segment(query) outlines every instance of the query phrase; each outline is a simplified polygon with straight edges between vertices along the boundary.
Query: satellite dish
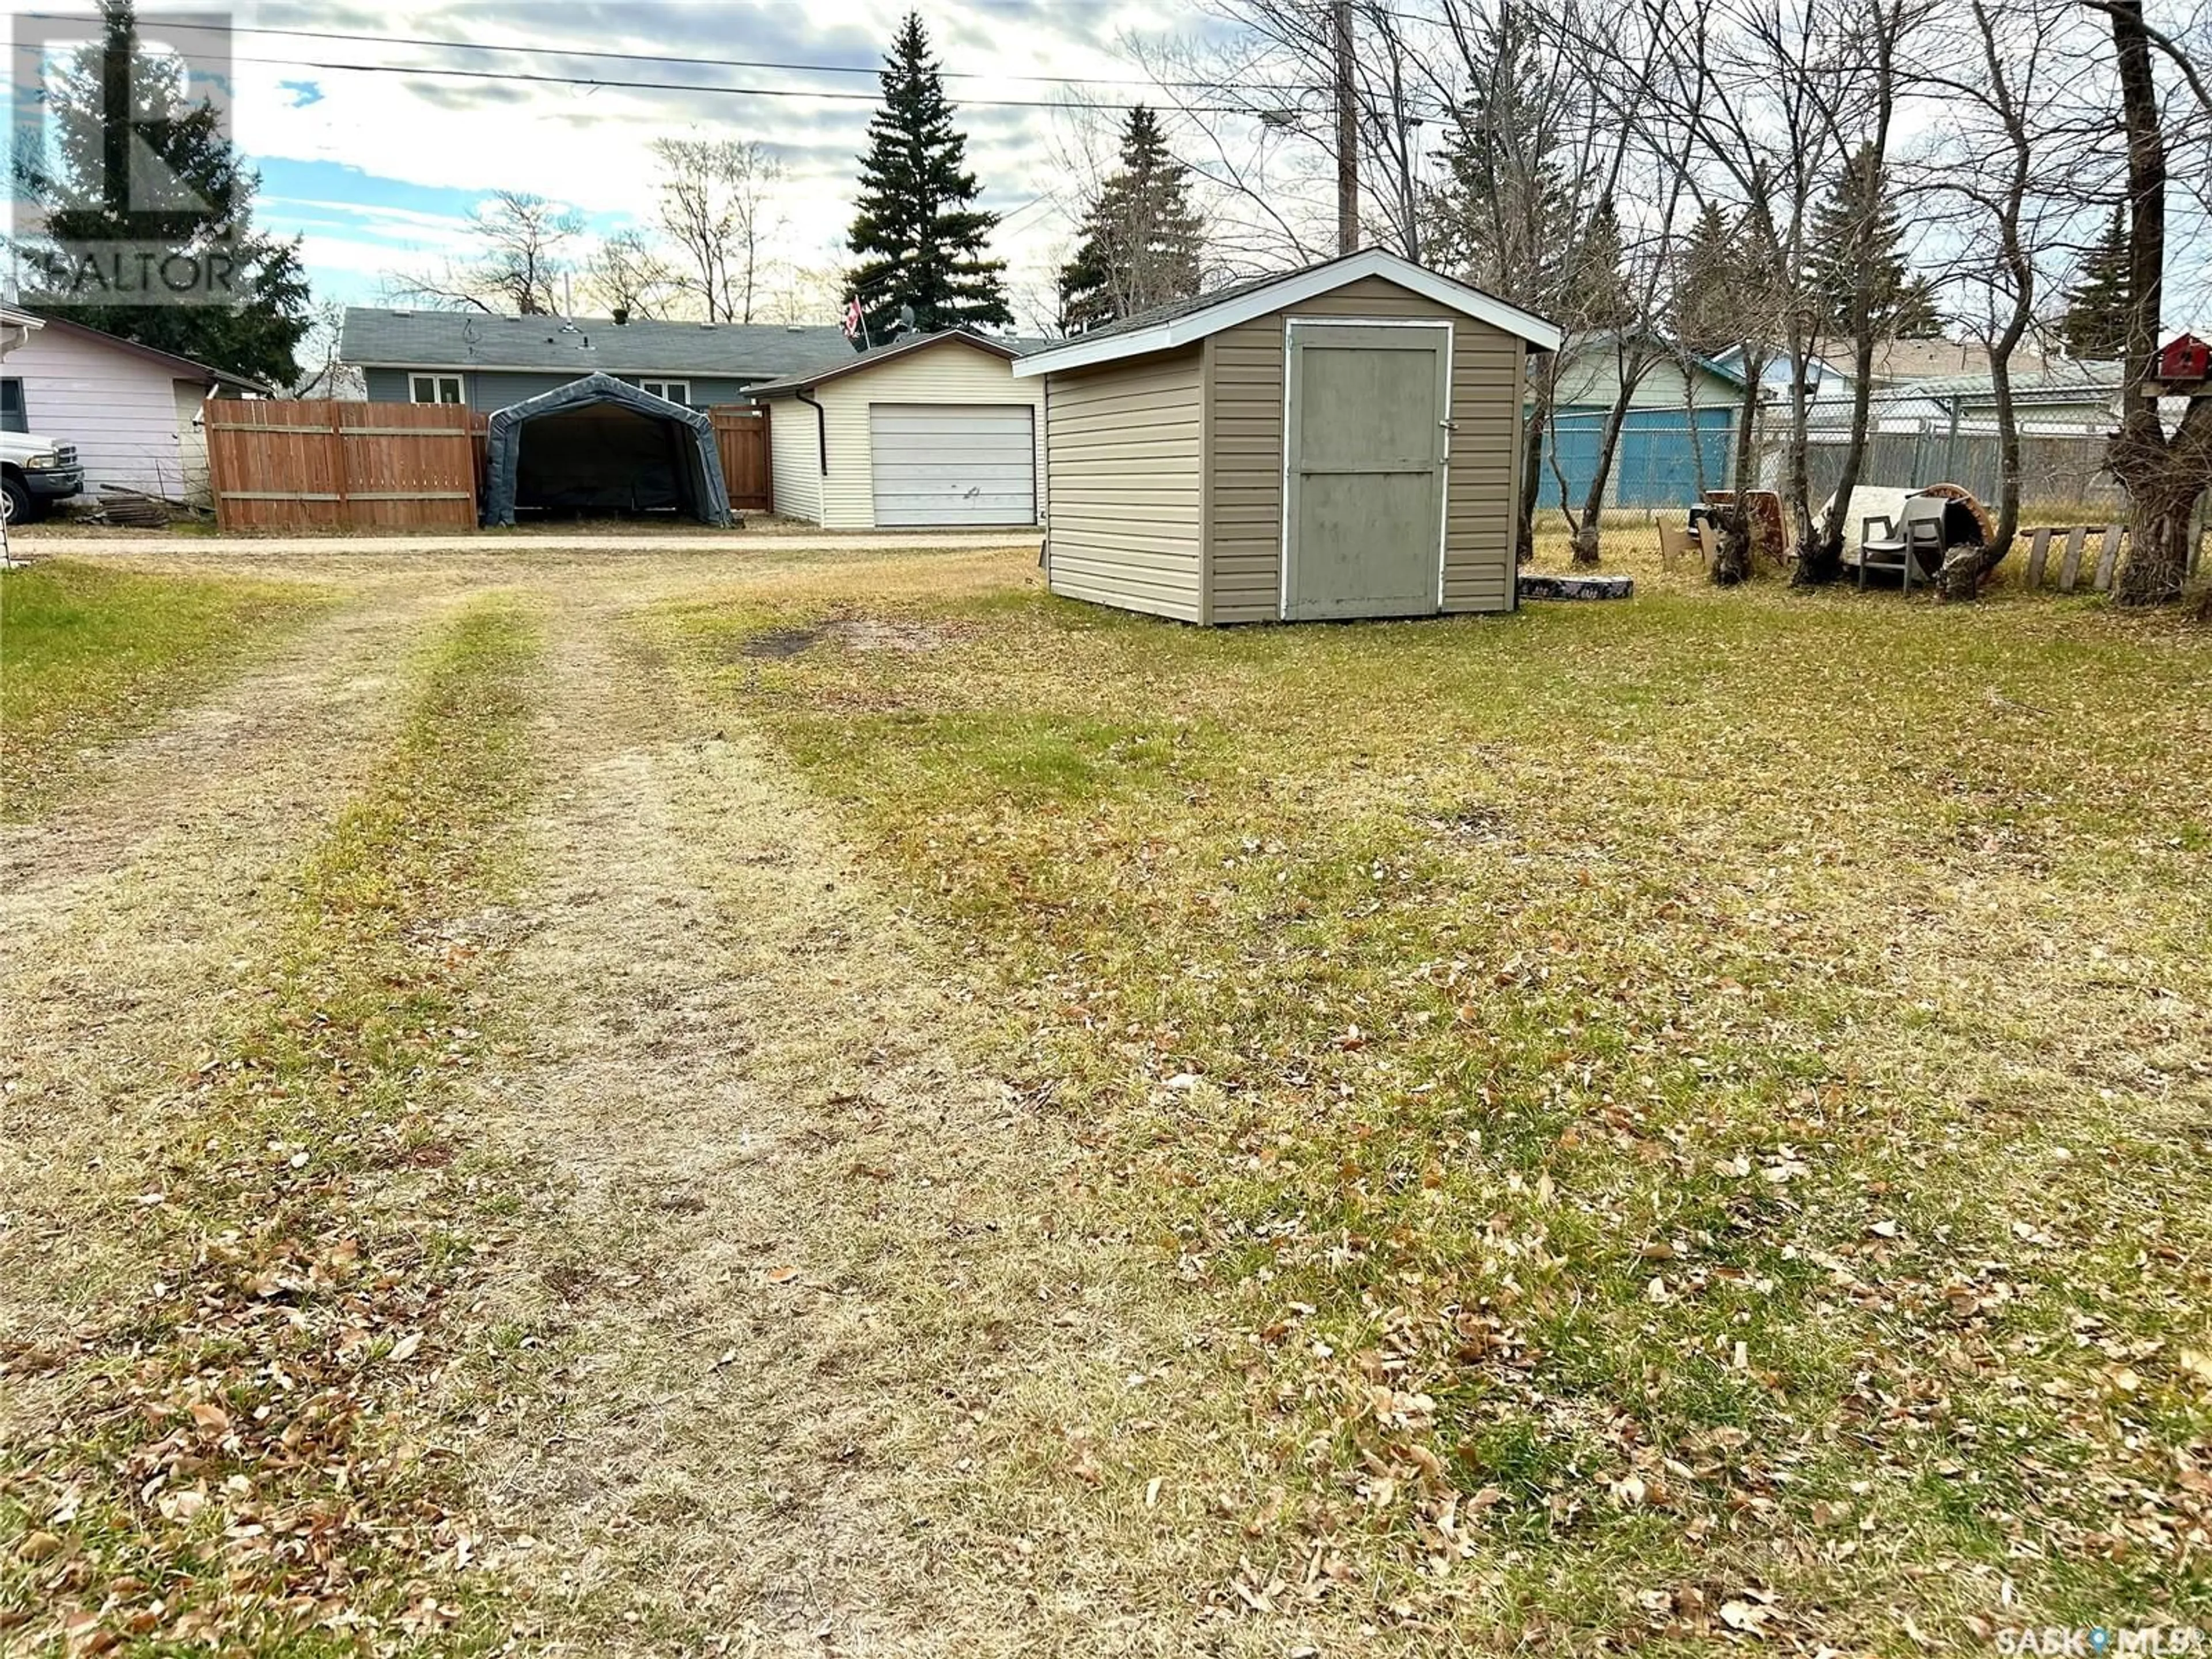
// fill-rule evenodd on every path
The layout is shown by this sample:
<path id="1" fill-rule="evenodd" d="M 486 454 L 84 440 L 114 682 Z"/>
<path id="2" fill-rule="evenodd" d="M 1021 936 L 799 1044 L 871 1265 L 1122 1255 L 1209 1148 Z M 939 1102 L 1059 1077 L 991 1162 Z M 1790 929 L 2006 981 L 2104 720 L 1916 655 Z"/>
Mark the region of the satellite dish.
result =
<path id="1" fill-rule="evenodd" d="M 915 313 L 911 304 L 902 304 L 898 313 L 898 321 L 902 331 L 913 331 L 916 325 Z"/>

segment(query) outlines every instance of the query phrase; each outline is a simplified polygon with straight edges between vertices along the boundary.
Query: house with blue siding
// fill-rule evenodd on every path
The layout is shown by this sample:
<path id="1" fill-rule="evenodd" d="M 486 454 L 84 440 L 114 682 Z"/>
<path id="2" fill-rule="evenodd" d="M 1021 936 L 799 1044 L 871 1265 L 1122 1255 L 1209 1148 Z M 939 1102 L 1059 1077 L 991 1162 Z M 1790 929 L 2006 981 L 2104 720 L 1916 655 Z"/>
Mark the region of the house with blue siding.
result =
<path id="1" fill-rule="evenodd" d="M 675 402 L 698 408 L 744 403 L 750 386 L 816 366 L 850 347 L 840 328 L 547 316 L 508 317 L 470 311 L 349 307 L 343 316 L 339 355 L 342 362 L 362 372 L 369 402 L 453 404 L 484 412 L 503 408 L 594 373 L 605 374 Z"/>
<path id="2" fill-rule="evenodd" d="M 1744 392 L 1742 377 L 1717 363 L 1681 355 L 1661 341 L 1626 342 L 1612 333 L 1571 335 L 1563 347 L 1537 494 L 1539 511 L 1559 507 L 1563 479 L 1567 505 L 1579 511 L 1596 469 L 1605 428 L 1623 378 L 1638 356 L 1650 359 L 1634 384 L 1607 482 L 1604 504 L 1609 508 L 1684 505 L 1698 499 L 1700 449 L 1705 489 L 1728 488 L 1733 454 L 1733 436 Z"/>

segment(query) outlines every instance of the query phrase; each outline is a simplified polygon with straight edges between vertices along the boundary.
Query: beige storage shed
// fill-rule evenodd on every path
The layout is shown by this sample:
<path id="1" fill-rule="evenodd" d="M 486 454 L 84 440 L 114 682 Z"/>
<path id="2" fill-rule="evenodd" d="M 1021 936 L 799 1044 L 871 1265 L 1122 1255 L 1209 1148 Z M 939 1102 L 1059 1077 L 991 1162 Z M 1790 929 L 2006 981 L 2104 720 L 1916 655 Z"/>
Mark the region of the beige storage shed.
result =
<path id="1" fill-rule="evenodd" d="M 1058 594 L 1201 623 L 1414 616 L 1511 609 L 1516 602 L 1514 544 L 1526 355 L 1559 349 L 1561 332 L 1545 319 L 1381 250 L 1368 250 L 1131 317 L 1035 352 L 1012 365 L 1017 379 L 1044 378 L 1048 586 Z"/>

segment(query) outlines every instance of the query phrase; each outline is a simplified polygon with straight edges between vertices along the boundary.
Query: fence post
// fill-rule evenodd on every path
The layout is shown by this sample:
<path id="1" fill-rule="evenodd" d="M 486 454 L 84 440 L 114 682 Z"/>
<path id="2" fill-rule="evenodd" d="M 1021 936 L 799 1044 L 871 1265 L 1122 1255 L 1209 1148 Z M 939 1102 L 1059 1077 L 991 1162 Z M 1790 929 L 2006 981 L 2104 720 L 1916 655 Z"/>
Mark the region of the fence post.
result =
<path id="1" fill-rule="evenodd" d="M 331 441 L 333 446 L 333 479 L 337 497 L 337 514 L 338 528 L 352 528 L 349 483 L 349 465 L 347 459 L 344 411 L 342 405 L 333 403 L 329 407 Z"/>
<path id="2" fill-rule="evenodd" d="M 1943 475 L 1944 482 L 1955 481 L 1957 475 L 1957 448 L 1960 424 L 1959 398 L 1955 396 L 1949 400 L 1948 410 L 1949 419 L 1946 448 L 1946 462 Z"/>

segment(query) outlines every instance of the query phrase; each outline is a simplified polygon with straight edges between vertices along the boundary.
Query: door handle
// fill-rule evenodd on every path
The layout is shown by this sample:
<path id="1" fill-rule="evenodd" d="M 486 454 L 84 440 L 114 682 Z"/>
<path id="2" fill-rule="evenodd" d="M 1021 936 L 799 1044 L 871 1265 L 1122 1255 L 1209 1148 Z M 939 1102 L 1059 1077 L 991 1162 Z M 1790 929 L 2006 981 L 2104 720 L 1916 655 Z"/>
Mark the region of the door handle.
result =
<path id="1" fill-rule="evenodd" d="M 1437 423 L 1440 428 L 1447 431 L 1456 432 L 1456 422 L 1449 418 L 1439 419 Z"/>

